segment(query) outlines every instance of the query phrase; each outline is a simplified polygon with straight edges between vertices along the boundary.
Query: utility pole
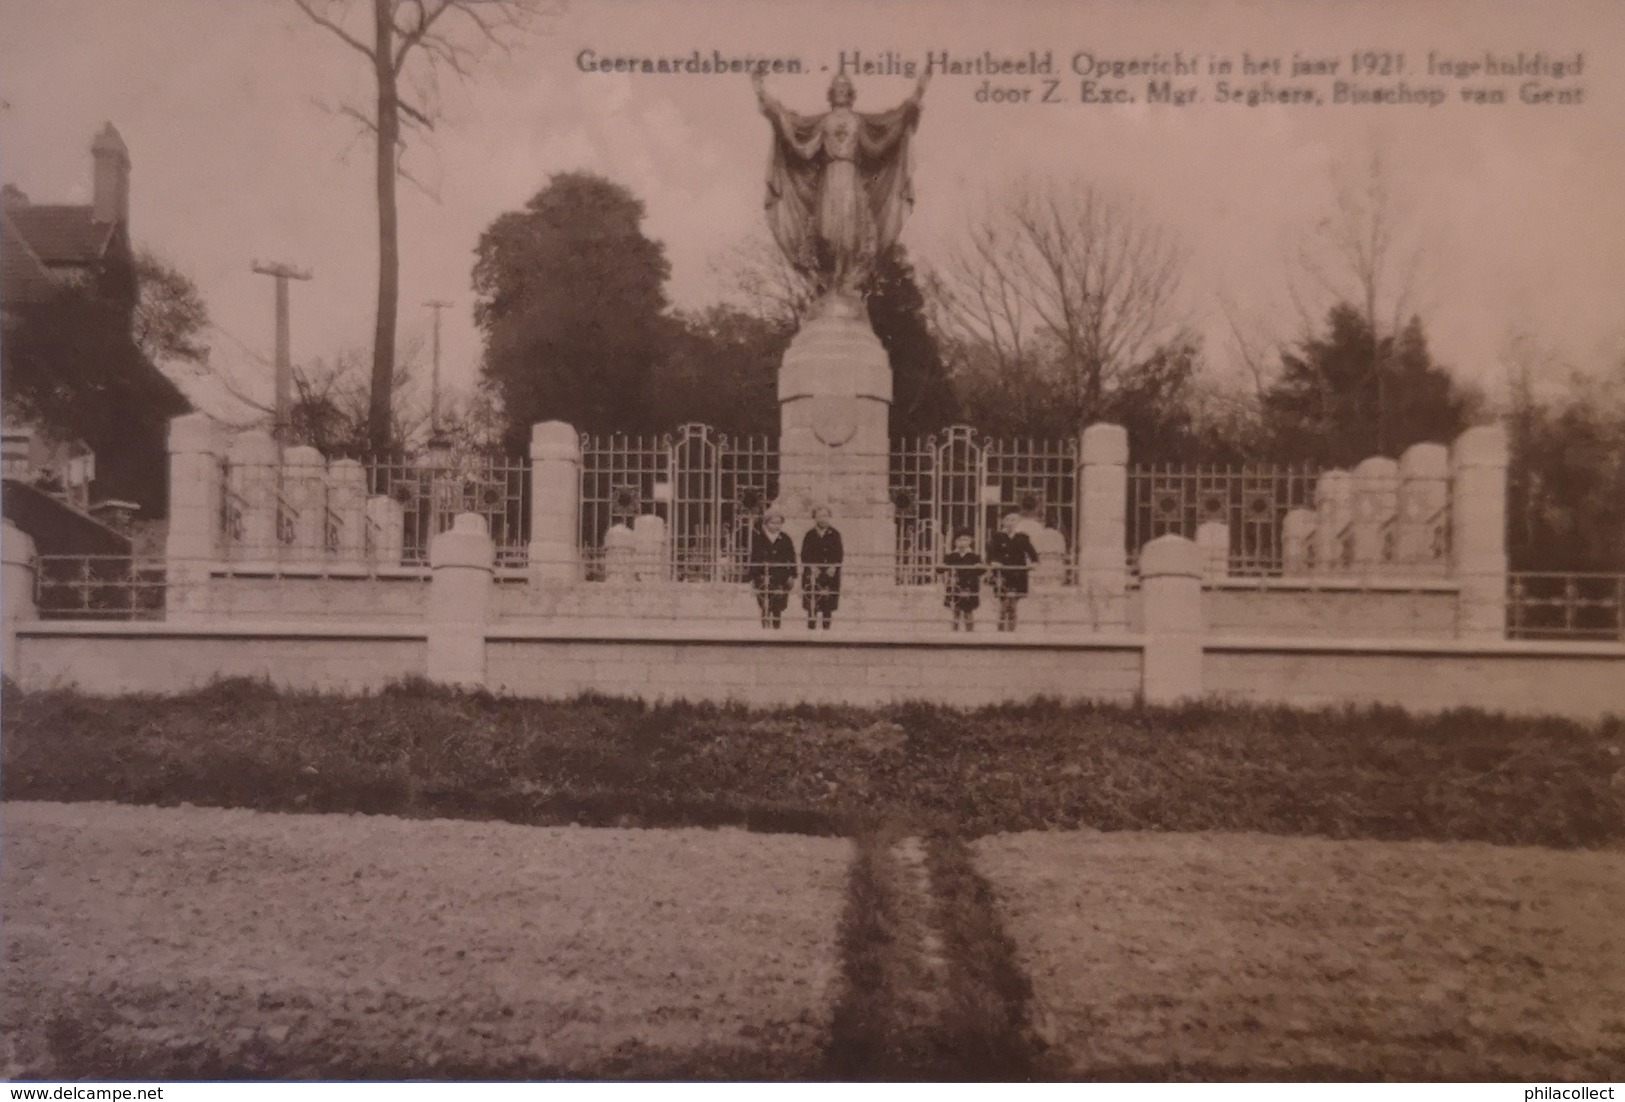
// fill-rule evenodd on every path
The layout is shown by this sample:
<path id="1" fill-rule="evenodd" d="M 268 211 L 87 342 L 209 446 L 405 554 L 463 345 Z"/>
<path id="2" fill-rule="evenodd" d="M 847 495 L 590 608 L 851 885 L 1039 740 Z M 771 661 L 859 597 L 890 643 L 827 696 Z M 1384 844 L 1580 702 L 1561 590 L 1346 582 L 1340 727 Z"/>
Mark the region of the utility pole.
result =
<path id="1" fill-rule="evenodd" d="M 424 302 L 424 306 L 434 311 L 432 356 L 431 395 L 431 438 L 438 438 L 441 432 L 440 413 L 441 322 L 441 311 L 453 305 L 451 302 L 437 299 Z"/>
<path id="2" fill-rule="evenodd" d="M 289 327 L 289 280 L 309 281 L 313 275 L 308 269 L 302 270 L 281 262 L 262 263 L 256 260 L 251 263 L 253 273 L 274 277 L 276 281 L 275 306 L 276 343 L 275 356 L 275 406 L 273 434 L 279 449 L 286 448 L 291 434 L 291 398 L 292 380 Z"/>

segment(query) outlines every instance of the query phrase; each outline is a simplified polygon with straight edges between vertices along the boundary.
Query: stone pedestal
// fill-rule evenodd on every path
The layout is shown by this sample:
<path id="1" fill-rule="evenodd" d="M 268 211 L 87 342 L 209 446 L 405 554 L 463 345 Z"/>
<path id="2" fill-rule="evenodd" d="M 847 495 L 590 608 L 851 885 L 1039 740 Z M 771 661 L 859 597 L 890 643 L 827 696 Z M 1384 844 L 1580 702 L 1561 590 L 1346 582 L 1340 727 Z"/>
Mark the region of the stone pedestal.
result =
<path id="1" fill-rule="evenodd" d="M 786 514 L 786 528 L 799 547 L 802 534 L 812 525 L 812 509 L 822 503 L 831 509 L 833 525 L 842 533 L 846 567 L 844 587 L 860 587 L 882 580 L 890 584 L 895 555 L 895 521 L 888 491 L 890 446 L 888 420 L 893 383 L 887 354 L 870 326 L 864 306 L 854 300 L 835 299 L 804 324 L 786 351 L 779 374 L 778 394 L 781 413 L 779 505 Z"/>
<path id="2" fill-rule="evenodd" d="M 16 642 L 17 624 L 35 621 L 38 617 L 35 593 L 36 569 L 36 552 L 32 538 L 14 526 L 7 518 L 0 526 L 0 559 L 4 560 L 0 572 L 0 670 L 15 679 L 19 676 L 16 665 L 17 651 Z"/>
<path id="3" fill-rule="evenodd" d="M 471 513 L 458 514 L 451 528 L 431 538 L 429 548 L 431 578 L 426 627 L 426 678 L 432 682 L 470 689 L 484 688 L 486 668 L 486 635 L 492 598 L 495 551 L 484 517 Z"/>
<path id="4" fill-rule="evenodd" d="M 1453 481 L 1451 529 L 1453 573 L 1459 584 L 1458 634 L 1463 639 L 1496 640 L 1505 637 L 1507 562 L 1505 533 L 1508 445 L 1505 429 L 1498 425 L 1471 428 L 1456 439 L 1449 456 Z"/>
<path id="5" fill-rule="evenodd" d="M 1203 555 L 1193 541 L 1167 534 L 1144 545 L 1140 559 L 1145 634 L 1142 693 L 1146 704 L 1172 705 L 1201 696 L 1203 689 L 1203 647 L 1204 617 L 1202 603 Z"/>

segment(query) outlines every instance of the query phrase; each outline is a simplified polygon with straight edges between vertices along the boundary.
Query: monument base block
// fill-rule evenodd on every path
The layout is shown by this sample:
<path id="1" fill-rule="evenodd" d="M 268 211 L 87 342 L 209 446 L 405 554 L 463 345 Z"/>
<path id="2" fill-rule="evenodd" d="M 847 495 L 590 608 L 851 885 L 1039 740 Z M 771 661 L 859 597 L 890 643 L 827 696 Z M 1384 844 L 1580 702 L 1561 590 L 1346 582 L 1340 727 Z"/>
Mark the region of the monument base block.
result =
<path id="1" fill-rule="evenodd" d="M 893 383 L 887 354 L 861 311 L 823 309 L 805 323 L 787 348 L 778 377 L 781 417 L 779 506 L 786 512 L 786 529 L 798 543 L 812 521 L 812 510 L 821 504 L 830 507 L 833 525 L 842 533 L 849 583 L 858 585 L 891 570 L 895 555 L 895 523 L 888 489 L 890 447 L 888 422 Z"/>

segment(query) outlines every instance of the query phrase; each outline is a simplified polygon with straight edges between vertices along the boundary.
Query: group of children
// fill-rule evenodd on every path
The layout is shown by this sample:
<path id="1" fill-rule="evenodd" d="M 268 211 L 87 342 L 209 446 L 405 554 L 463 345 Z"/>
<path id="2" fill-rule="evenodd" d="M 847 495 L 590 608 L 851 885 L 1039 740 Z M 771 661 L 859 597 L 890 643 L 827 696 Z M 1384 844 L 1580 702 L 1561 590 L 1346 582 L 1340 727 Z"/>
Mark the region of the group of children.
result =
<path id="1" fill-rule="evenodd" d="M 771 508 L 751 534 L 747 576 L 755 590 L 764 628 L 779 629 L 799 572 L 808 629 L 829 628 L 839 600 L 844 551 L 839 531 L 831 525 L 831 511 L 822 505 L 813 511 L 814 524 L 803 538 L 799 561 L 792 538 L 783 531 L 784 513 Z M 944 605 L 951 610 L 954 630 L 973 631 L 984 575 L 999 606 L 998 631 L 1015 631 L 1018 604 L 1029 591 L 1029 572 L 1040 556 L 1028 536 L 1019 529 L 1022 514 L 1012 511 L 1002 517 L 1000 530 L 989 539 L 986 562 L 976 553 L 974 534 L 966 528 L 955 533 L 952 551 L 945 555 L 939 570 L 945 581 Z"/>
<path id="2" fill-rule="evenodd" d="M 999 606 L 998 631 L 1015 631 L 1018 602 L 1029 592 L 1029 573 L 1039 556 L 1029 537 L 1019 529 L 1022 514 L 1010 511 L 1003 516 L 1000 530 L 989 539 L 986 563 L 975 552 L 973 532 L 965 528 L 955 533 L 952 551 L 945 555 L 939 570 L 945 577 L 944 605 L 952 611 L 954 630 L 974 631 L 974 612 L 979 607 L 982 578 L 986 576 Z"/>
<path id="3" fill-rule="evenodd" d="M 780 629 L 798 571 L 798 559 L 793 540 L 782 530 L 785 520 L 783 513 L 771 508 L 751 534 L 747 576 L 756 592 L 764 628 Z M 814 525 L 804 535 L 799 559 L 803 602 L 809 629 L 829 629 L 839 601 L 844 549 L 839 531 L 831 525 L 831 509 L 822 505 L 813 510 Z"/>

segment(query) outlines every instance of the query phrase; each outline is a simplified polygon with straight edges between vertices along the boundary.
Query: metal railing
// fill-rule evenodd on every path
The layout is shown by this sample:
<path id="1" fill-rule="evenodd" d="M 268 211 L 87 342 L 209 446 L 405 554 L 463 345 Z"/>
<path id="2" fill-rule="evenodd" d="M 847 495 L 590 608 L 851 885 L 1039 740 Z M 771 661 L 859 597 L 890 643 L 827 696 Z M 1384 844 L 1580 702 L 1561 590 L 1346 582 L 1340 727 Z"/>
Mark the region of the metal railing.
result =
<path id="1" fill-rule="evenodd" d="M 365 461 L 368 494 L 389 496 L 401 505 L 403 516 L 403 565 L 426 565 L 430 538 L 450 528 L 458 513 L 471 512 L 484 517 L 497 551 L 497 564 L 501 567 L 524 567 L 529 543 L 529 463 L 521 459 L 467 456 L 436 462 L 426 458 L 397 461 Z"/>
<path id="2" fill-rule="evenodd" d="M 767 437 L 729 437 L 703 425 L 689 424 L 670 435 L 630 437 L 625 435 L 583 436 L 578 540 L 591 579 L 603 578 L 601 566 L 607 555 L 632 546 L 657 547 L 664 576 L 680 581 L 736 581 L 741 579 L 751 528 L 778 494 L 778 451 Z"/>
<path id="3" fill-rule="evenodd" d="M 1230 545 L 1228 556 L 1232 572 L 1243 576 L 1281 574 L 1285 564 L 1284 518 L 1290 509 L 1313 509 L 1318 472 L 1312 467 L 1242 467 L 1153 465 L 1132 467 L 1128 473 L 1127 549 L 1132 559 L 1148 541 L 1170 533 L 1194 540 L 1202 523 L 1215 522 L 1228 525 Z"/>
<path id="4" fill-rule="evenodd" d="M 968 532 L 980 554 L 1005 512 L 1015 511 L 1027 518 L 1034 532 L 1053 530 L 1060 538 L 1061 547 L 1048 549 L 1069 562 L 1062 572 L 1070 579 L 1070 556 L 1079 543 L 1077 502 L 1080 462 L 1077 440 L 1000 439 L 984 438 L 973 428 L 959 424 L 934 435 L 892 443 L 889 490 L 895 512 L 898 581 L 913 584 L 929 582 L 957 533 Z"/>
<path id="5" fill-rule="evenodd" d="M 120 556 L 76 555 L 40 555 L 36 561 L 34 598 L 41 619 L 162 620 L 165 612 L 168 571 L 164 562 Z"/>
<path id="6" fill-rule="evenodd" d="M 1507 633 L 1509 639 L 1540 640 L 1625 640 L 1625 574 L 1587 573 L 1513 573 L 1508 576 Z"/>

